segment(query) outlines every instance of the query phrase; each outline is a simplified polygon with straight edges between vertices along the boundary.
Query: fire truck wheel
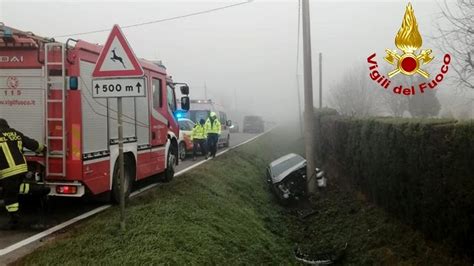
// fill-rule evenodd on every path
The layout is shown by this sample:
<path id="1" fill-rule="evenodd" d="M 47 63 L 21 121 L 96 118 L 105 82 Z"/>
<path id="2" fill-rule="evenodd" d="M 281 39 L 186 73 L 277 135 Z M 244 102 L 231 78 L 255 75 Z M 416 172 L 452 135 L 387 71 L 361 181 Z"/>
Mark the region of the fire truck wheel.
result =
<path id="1" fill-rule="evenodd" d="M 168 152 L 167 159 L 167 165 L 165 171 L 163 175 L 163 182 L 169 182 L 173 179 L 175 171 L 176 161 L 177 160 L 176 153 L 176 152 L 172 150 L 176 150 L 176 148 L 170 148 Z"/>
<path id="2" fill-rule="evenodd" d="M 118 163 L 115 163 L 114 169 L 113 180 L 111 197 L 111 201 L 114 203 L 120 203 L 120 187 L 119 183 L 120 175 L 120 168 Z M 126 200 L 129 196 L 131 192 L 132 185 L 131 184 L 131 177 L 130 172 L 126 169 L 130 169 L 129 164 L 130 166 L 129 161 L 125 160 L 124 164 L 125 173 L 124 171 L 125 187 L 125 198 Z"/>
<path id="3" fill-rule="evenodd" d="M 181 160 L 185 160 L 186 154 L 186 147 L 184 142 L 181 142 L 179 145 L 179 159 Z"/>

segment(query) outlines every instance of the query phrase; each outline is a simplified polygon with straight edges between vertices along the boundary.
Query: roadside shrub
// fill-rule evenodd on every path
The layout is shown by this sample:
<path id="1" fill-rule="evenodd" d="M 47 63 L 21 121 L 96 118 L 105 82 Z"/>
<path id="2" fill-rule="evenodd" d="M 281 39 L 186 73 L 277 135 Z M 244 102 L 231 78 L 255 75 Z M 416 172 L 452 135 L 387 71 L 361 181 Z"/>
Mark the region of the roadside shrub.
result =
<path id="1" fill-rule="evenodd" d="M 342 181 L 363 192 L 369 200 L 384 208 L 393 215 L 425 233 L 429 238 L 453 244 L 467 252 L 474 250 L 474 123 L 468 122 L 460 123 L 454 120 L 432 119 L 369 118 L 357 119 L 344 117 L 325 110 L 323 114 L 316 112 L 316 145 L 319 163 L 324 165 L 332 175 L 342 177 Z"/>

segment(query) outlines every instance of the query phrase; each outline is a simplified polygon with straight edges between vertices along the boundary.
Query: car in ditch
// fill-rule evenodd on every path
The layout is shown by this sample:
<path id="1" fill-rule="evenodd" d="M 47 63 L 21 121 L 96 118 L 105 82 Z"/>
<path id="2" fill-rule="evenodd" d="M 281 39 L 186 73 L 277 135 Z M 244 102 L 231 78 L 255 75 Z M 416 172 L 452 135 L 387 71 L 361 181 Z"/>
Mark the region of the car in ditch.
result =
<path id="1" fill-rule="evenodd" d="M 307 196 L 307 182 L 306 171 L 307 163 L 304 157 L 297 154 L 291 153 L 279 158 L 271 162 L 267 168 L 267 181 L 270 185 L 271 189 L 281 202 L 287 202 L 291 200 L 298 200 Z M 317 167 L 311 178 L 316 178 L 318 187 L 326 187 L 326 182 L 325 173 Z"/>

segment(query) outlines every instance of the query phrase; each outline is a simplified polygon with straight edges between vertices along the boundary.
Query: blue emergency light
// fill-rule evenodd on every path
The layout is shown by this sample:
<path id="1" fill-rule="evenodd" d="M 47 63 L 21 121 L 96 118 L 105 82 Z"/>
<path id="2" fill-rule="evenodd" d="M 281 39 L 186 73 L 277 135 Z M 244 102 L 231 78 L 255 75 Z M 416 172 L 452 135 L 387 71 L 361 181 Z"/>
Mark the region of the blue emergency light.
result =
<path id="1" fill-rule="evenodd" d="M 177 111 L 179 112 L 176 112 L 176 118 L 180 119 L 178 118 L 184 118 L 185 116 L 185 114 L 181 112 Z"/>

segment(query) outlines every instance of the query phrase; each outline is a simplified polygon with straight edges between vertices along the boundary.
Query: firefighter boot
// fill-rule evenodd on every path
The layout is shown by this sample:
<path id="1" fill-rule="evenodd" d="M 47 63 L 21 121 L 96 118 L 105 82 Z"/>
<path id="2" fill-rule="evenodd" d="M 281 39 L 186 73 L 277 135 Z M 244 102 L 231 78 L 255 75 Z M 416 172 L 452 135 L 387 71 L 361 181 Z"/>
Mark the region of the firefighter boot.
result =
<path id="1" fill-rule="evenodd" d="M 10 217 L 8 222 L 0 226 L 0 230 L 14 230 L 18 229 L 19 225 L 19 216 L 18 212 L 12 212 L 8 214 L 10 215 Z"/>
<path id="2" fill-rule="evenodd" d="M 32 186 L 30 189 L 30 194 L 36 196 L 43 197 L 47 196 L 50 192 L 50 188 L 46 186 L 38 185 L 36 186 Z"/>

